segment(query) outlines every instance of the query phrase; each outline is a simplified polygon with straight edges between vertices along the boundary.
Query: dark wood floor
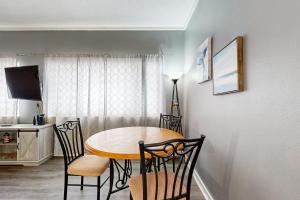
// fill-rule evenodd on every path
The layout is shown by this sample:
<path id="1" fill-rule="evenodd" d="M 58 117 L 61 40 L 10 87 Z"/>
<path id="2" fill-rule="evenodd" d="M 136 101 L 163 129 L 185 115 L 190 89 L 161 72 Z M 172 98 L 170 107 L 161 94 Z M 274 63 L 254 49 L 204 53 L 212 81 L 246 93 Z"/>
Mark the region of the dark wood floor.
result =
<path id="1" fill-rule="evenodd" d="M 64 175 L 63 168 L 63 158 L 53 158 L 42 165 L 37 167 L 9 166 L 0 166 L 0 200 L 41 200 L 45 199 L 50 200 L 63 200 L 63 179 Z M 68 199 L 73 200 L 91 200 L 96 199 L 96 188 L 86 187 L 81 192 L 79 187 L 69 187 Z M 194 181 L 193 180 L 191 195 L 193 200 L 204 200 L 202 194 Z M 112 195 L 111 200 L 125 200 L 129 199 L 129 190 L 127 189 Z M 101 189 L 101 199 L 106 199 L 108 188 L 108 183 Z M 86 177 L 86 183 L 95 184 L 97 179 L 93 177 Z M 71 183 L 79 183 L 80 179 L 77 177 L 71 177 Z M 138 174 L 138 164 L 136 163 L 132 165 L 134 169 L 133 173 Z M 109 169 L 103 176 L 103 179 L 108 176 Z"/>

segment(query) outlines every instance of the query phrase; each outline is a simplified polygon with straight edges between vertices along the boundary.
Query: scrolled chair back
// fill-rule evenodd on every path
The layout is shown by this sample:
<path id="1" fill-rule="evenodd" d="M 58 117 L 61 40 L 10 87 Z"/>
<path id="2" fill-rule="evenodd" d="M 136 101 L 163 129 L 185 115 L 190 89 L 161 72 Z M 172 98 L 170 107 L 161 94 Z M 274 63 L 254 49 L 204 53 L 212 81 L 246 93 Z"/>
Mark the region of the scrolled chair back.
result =
<path id="1" fill-rule="evenodd" d="M 160 114 L 159 127 L 162 128 L 166 128 L 182 134 L 182 126 L 181 122 L 182 120 L 182 116 L 166 115 Z"/>
<path id="2" fill-rule="evenodd" d="M 84 155 L 84 148 L 82 132 L 79 118 L 75 119 L 77 120 L 71 120 L 67 121 L 60 125 L 58 125 L 54 124 L 53 127 L 60 143 L 62 150 L 64 158 L 66 170 L 68 165 L 78 158 Z"/>
<path id="3" fill-rule="evenodd" d="M 162 143 L 146 144 L 142 141 L 139 142 L 140 153 L 141 157 L 141 169 L 143 188 L 143 200 L 162 200 L 184 199 L 189 200 L 190 196 L 191 184 L 195 165 L 205 138 L 202 134 L 200 138 L 192 139 L 175 139 L 163 142 Z M 168 160 L 176 158 L 176 167 L 174 171 L 169 169 L 167 164 Z M 157 170 L 159 167 L 156 161 L 157 159 L 161 159 L 162 170 Z M 149 182 L 147 179 L 153 179 L 151 188 L 146 186 Z M 146 199 L 150 196 L 152 195 L 151 199 Z M 153 171 L 148 169 L 153 167 Z M 152 173 L 146 173 L 150 171 Z"/>

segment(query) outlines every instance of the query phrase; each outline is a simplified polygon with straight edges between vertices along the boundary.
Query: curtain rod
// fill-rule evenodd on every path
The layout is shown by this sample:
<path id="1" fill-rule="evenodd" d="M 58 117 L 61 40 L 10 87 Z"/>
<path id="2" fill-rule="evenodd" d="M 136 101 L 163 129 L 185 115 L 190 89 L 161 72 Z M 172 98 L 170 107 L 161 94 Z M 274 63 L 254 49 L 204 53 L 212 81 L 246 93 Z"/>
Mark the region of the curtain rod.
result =
<path id="1" fill-rule="evenodd" d="M 166 54 L 115 54 L 101 53 L 103 54 L 97 53 L 53 53 L 49 54 L 43 53 L 16 53 L 16 56 L 47 56 L 51 57 L 51 56 L 55 57 L 55 56 L 59 57 L 60 56 L 64 57 L 71 56 L 85 56 L 90 57 L 88 56 L 95 57 L 135 57 L 152 56 L 163 56 Z"/>

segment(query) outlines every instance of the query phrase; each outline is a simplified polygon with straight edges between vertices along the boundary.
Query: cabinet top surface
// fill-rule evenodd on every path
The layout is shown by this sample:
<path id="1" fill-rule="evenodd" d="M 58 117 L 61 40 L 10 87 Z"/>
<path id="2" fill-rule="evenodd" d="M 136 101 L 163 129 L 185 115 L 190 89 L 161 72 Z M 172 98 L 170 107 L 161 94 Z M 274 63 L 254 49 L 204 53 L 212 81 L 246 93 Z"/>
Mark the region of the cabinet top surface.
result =
<path id="1" fill-rule="evenodd" d="M 0 124 L 0 131 L 18 130 L 20 129 L 21 130 L 36 130 L 46 128 L 52 126 L 52 124 L 39 125 L 27 124 L 14 124 L 7 126 L 7 124 Z"/>

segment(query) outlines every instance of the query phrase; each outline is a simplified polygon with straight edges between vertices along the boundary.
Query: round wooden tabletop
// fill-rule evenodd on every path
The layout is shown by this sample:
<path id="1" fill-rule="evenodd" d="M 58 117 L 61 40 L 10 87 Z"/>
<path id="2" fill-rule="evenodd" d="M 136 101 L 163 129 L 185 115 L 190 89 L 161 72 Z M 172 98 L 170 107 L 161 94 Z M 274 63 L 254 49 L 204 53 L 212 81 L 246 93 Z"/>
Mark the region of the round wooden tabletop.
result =
<path id="1" fill-rule="evenodd" d="M 125 127 L 123 128 L 111 129 L 97 133 L 87 139 L 85 146 L 86 150 L 92 154 L 104 157 L 115 159 L 128 159 L 126 160 L 135 159 L 140 159 L 139 147 L 138 143 L 141 139 L 146 143 L 156 143 L 161 142 L 172 139 L 183 138 L 182 134 L 166 129 L 162 128 L 150 127 Z"/>

